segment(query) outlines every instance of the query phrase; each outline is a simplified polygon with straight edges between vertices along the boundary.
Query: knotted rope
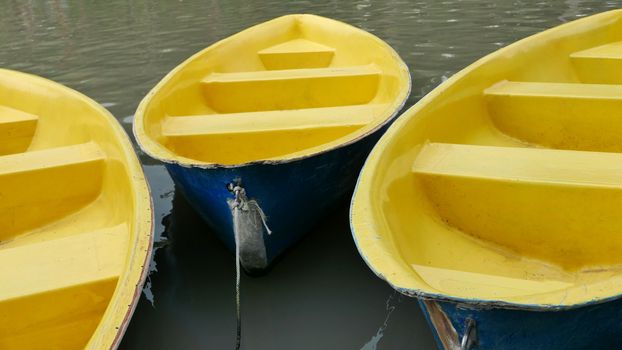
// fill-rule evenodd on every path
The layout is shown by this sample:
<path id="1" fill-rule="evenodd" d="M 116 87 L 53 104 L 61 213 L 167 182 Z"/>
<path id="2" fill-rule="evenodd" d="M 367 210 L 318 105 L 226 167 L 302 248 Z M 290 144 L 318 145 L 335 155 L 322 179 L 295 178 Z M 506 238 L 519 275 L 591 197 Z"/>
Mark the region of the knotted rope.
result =
<path id="1" fill-rule="evenodd" d="M 255 200 L 249 200 L 246 195 L 246 191 L 242 186 L 233 184 L 228 184 L 228 188 L 234 195 L 234 200 L 230 206 L 233 212 L 233 227 L 235 243 L 236 275 L 236 285 L 235 289 L 236 297 L 236 317 L 237 321 L 236 344 L 235 349 L 239 350 L 241 345 L 241 315 L 240 292 L 241 267 L 240 264 L 240 211 L 249 211 L 251 205 L 254 206 L 260 215 L 264 227 L 269 235 L 272 233 L 267 224 L 267 219 L 265 214 L 261 208 Z"/>

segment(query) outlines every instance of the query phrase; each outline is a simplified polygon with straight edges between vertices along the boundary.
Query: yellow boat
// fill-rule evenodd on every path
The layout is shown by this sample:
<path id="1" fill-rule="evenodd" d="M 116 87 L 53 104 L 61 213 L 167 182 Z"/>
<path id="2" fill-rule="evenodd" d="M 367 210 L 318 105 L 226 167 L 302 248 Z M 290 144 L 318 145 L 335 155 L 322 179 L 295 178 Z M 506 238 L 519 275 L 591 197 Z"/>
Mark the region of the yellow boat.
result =
<path id="1" fill-rule="evenodd" d="M 612 11 L 568 23 L 525 39 L 482 58 L 436 88 L 400 117 L 374 148 L 360 176 L 351 209 L 352 230 L 360 252 L 371 268 L 398 291 L 422 298 L 422 306 L 436 330 L 440 347 L 451 349 L 479 333 L 479 349 L 548 349 L 621 348 L 622 296 L 622 86 L 622 11 Z"/>
<path id="2" fill-rule="evenodd" d="M 45 79 L 9 70 L 0 71 L 0 349 L 110 349 L 118 345 L 141 292 L 151 251 L 152 231 L 152 213 L 149 192 L 141 167 L 126 134 L 110 113 L 90 99 L 70 89 Z"/>
<path id="3" fill-rule="evenodd" d="M 252 27 L 214 44 L 191 57 L 173 70 L 143 99 L 135 114 L 134 133 L 142 149 L 152 157 L 164 162 L 176 185 L 231 250 L 235 250 L 234 221 L 235 202 L 244 208 L 239 221 L 241 262 L 247 272 L 263 272 L 280 255 L 299 240 L 344 195 L 353 187 L 360 168 L 369 151 L 405 102 L 410 88 L 410 77 L 406 65 L 389 45 L 371 34 L 341 22 L 313 15 L 287 15 Z"/>

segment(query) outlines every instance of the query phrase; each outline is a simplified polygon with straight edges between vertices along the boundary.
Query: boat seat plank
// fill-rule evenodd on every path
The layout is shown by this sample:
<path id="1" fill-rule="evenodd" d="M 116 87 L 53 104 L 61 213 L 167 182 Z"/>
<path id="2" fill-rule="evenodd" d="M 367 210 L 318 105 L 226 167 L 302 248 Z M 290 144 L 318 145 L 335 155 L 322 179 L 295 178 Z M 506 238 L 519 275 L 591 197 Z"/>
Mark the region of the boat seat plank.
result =
<path id="1" fill-rule="evenodd" d="M 335 49 L 306 39 L 294 39 L 259 51 L 258 54 L 266 69 L 275 70 L 306 68 L 316 68 L 327 67 L 331 62 L 335 53 Z"/>
<path id="2" fill-rule="evenodd" d="M 570 58 L 574 66 L 581 81 L 589 83 L 597 83 L 622 84 L 622 41 L 619 41 L 587 49 L 570 54 Z"/>
<path id="3" fill-rule="evenodd" d="M 74 286 L 87 285 L 98 281 L 117 278 L 122 270 L 128 237 L 125 225 L 117 226 L 26 245 L 15 246 L 4 250 L 0 245 L 0 280 L 12 282 L 4 284 L 0 291 L 0 303 L 16 298 Z M 36 276 L 36 278 L 21 278 L 24 276 Z"/>
<path id="4" fill-rule="evenodd" d="M 0 338 L 0 349 L 26 349 L 41 348 L 34 344 L 45 343 L 45 349 L 79 349 L 84 348 L 99 323 L 106 308 L 106 304 L 98 303 L 98 308 L 88 308 L 94 310 L 80 317 L 72 317 L 73 320 L 66 322 L 59 322 L 57 320 L 43 324 L 39 324 L 21 330 L 21 332 L 14 332 L 10 333 L 5 337 Z M 57 303 L 59 299 L 54 299 L 53 302 Z M 113 288 L 110 292 L 112 295 Z"/>
<path id="5" fill-rule="evenodd" d="M 247 72 L 217 73 L 210 73 L 202 82 L 207 85 L 211 84 L 242 83 L 273 81 L 301 80 L 328 79 L 377 75 L 381 72 L 373 65 L 367 65 L 363 66 L 340 67 L 322 68 L 296 69 L 259 71 Z"/>
<path id="6" fill-rule="evenodd" d="M 574 59 L 589 58 L 597 58 L 622 59 L 622 40 L 617 42 L 609 43 L 584 50 L 578 51 L 571 54 L 570 57 Z"/>
<path id="7" fill-rule="evenodd" d="M 9 155 L 0 157 L 0 196 L 3 200 L 0 204 L 0 208 L 5 208 L 9 206 L 18 206 L 60 197 L 65 198 L 88 195 L 99 191 L 102 175 L 102 167 L 104 159 L 104 154 L 95 143 L 88 143 Z M 25 188 L 20 184 L 29 183 L 29 187 Z"/>
<path id="8" fill-rule="evenodd" d="M 79 209 L 96 199 L 101 191 L 105 161 L 104 155 L 95 143 L 81 144 L 9 155 L 0 157 L 0 228 L 0 241 L 7 240 L 18 234 L 51 222 Z"/>
<path id="9" fill-rule="evenodd" d="M 169 117 L 164 120 L 162 127 L 162 135 L 169 137 L 180 137 L 206 135 L 263 133 L 293 130 L 311 130 L 328 128 L 361 127 L 373 121 L 374 117 L 379 110 L 387 106 L 383 105 L 355 105 L 357 106 L 334 107 L 307 109 L 241 113 L 194 116 L 183 116 Z"/>
<path id="10" fill-rule="evenodd" d="M 519 82 L 509 82 L 505 81 L 488 88 L 484 92 L 490 116 L 495 126 L 508 135 L 527 142 L 554 148 L 596 151 L 622 151 L 622 140 L 619 136 L 622 132 L 622 97 L 622 85 L 563 83 Z"/>
<path id="11" fill-rule="evenodd" d="M 597 186 L 612 187 L 622 190 L 622 154 L 617 153 L 574 151 L 534 148 L 485 146 L 436 143 L 428 143 L 421 151 L 414 162 L 413 169 L 414 173 L 461 178 L 471 178 L 517 182 L 541 183 L 548 184 L 576 186 Z"/>
<path id="12" fill-rule="evenodd" d="M 210 107 L 221 113 L 232 113 L 275 110 L 313 108 L 364 104 L 370 102 L 375 96 L 378 88 L 381 72 L 374 64 L 362 66 L 322 68 L 313 68 L 224 73 L 212 73 L 202 80 L 205 96 Z"/>
<path id="13" fill-rule="evenodd" d="M 0 155 L 23 152 L 27 149 L 34 135 L 38 121 L 38 116 L 34 115 L 15 109 L 6 106 L 0 105 Z"/>
<path id="14" fill-rule="evenodd" d="M 622 248 L 622 240 L 614 239 L 622 230 L 622 223 L 619 219 L 622 213 L 622 153 L 575 151 L 534 148 L 485 146 L 431 143 L 424 146 L 414 161 L 412 171 L 443 222 L 464 232 L 490 243 L 497 244 L 520 256 L 535 258 L 556 264 L 569 271 L 591 265 L 604 265 L 619 261 L 619 252 Z M 606 248 L 600 242 L 608 241 Z"/>
<path id="15" fill-rule="evenodd" d="M 26 333 L 35 332 L 67 322 L 75 318 L 82 318 L 95 311 L 101 312 L 106 306 L 125 264 L 124 258 L 128 243 L 129 236 L 125 223 L 115 226 L 26 245 L 4 248 L 0 244 L 0 281 L 5 281 L 0 289 L 0 339 L 13 337 Z M 23 316 L 16 319 L 2 316 L 18 314 Z"/>
<path id="16" fill-rule="evenodd" d="M 562 83 L 540 82 L 522 82 L 504 81 L 485 90 L 485 95 L 490 96 L 523 97 L 540 98 L 584 99 L 593 100 L 622 100 L 622 86 L 603 84 Z"/>

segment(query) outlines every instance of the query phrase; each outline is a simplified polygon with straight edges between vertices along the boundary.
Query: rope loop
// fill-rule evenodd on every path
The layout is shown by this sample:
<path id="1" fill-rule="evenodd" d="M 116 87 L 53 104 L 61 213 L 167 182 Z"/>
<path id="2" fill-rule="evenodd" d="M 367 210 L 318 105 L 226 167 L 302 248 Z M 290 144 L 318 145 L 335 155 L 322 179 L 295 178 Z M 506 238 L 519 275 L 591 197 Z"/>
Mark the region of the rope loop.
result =
<path id="1" fill-rule="evenodd" d="M 258 212 L 262 221 L 262 223 L 268 235 L 272 235 L 272 232 L 267 224 L 267 216 L 259 205 L 256 200 L 249 200 L 246 194 L 246 190 L 239 184 L 230 183 L 226 186 L 234 195 L 234 201 L 230 206 L 232 210 L 237 209 L 244 211 L 249 211 L 252 205 Z"/>

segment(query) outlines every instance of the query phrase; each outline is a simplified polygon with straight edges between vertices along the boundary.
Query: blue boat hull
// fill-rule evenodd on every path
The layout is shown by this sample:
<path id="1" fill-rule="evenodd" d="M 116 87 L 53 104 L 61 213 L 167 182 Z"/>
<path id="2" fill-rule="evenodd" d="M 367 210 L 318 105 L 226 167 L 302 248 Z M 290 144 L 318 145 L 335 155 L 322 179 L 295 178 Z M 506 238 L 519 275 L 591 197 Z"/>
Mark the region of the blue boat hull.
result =
<path id="1" fill-rule="evenodd" d="M 165 164 L 178 189 L 182 192 L 189 202 L 211 227 L 230 250 L 235 251 L 235 240 L 231 205 L 234 195 L 226 186 L 237 181 L 244 188 L 249 199 L 254 200 L 265 214 L 266 224 L 273 233 L 269 234 L 266 229 L 259 233 L 259 242 L 264 241 L 266 259 L 265 263 L 249 262 L 242 257 L 241 261 L 245 270 L 250 273 L 261 273 L 280 255 L 295 243 L 317 223 L 320 218 L 326 214 L 337 201 L 352 189 L 364 160 L 375 143 L 388 126 L 387 125 L 357 142 L 311 157 L 280 164 L 258 163 L 232 168 L 219 167 L 215 168 L 183 167 L 176 164 Z"/>
<path id="2" fill-rule="evenodd" d="M 451 349 L 451 342 L 460 344 L 470 319 L 474 321 L 474 327 L 477 341 L 470 349 L 475 350 L 545 350 L 562 349 L 566 350 L 581 349 L 622 349 L 622 299 L 583 306 L 567 310 L 543 310 L 539 311 L 514 309 L 441 301 L 420 301 L 420 305 L 435 335 L 440 349 Z M 452 327 L 443 326 L 448 320 Z"/>

